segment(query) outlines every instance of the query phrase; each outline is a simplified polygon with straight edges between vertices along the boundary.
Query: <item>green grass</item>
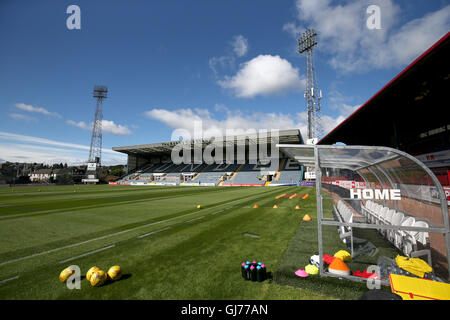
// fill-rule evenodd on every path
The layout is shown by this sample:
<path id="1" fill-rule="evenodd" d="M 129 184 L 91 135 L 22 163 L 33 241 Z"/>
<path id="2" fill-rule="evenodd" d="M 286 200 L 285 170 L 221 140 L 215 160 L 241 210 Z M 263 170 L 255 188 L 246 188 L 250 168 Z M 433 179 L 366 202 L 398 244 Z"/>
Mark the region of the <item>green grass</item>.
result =
<path id="1" fill-rule="evenodd" d="M 301 215 L 294 207 L 312 201 L 297 198 L 292 200 L 283 199 L 275 200 L 275 196 L 285 192 L 309 193 L 313 188 L 182 187 L 83 186 L 67 186 L 63 187 L 29 187 L 0 189 L 0 299 L 328 299 L 329 296 L 306 290 L 279 285 L 270 280 L 260 283 L 256 283 L 243 280 L 240 273 L 240 262 L 251 259 L 265 262 L 269 272 L 275 272 L 283 253 L 301 221 Z M 57 280 L 61 269 L 73 264 L 79 265 L 83 276 L 93 264 L 105 269 L 113 265 L 120 265 L 126 275 L 124 279 L 98 288 L 92 288 L 86 279 L 81 281 L 81 290 L 70 290 Z M 109 249 L 62 263 L 62 261 L 113 245 Z M 245 237 L 244 233 L 258 234 L 259 238 Z M 164 230 L 142 238 L 137 237 L 159 230 Z M 271 209 L 276 202 L 280 209 Z M 197 210 L 196 205 L 201 204 L 203 209 Z M 16 276 L 20 278 L 1 283 Z M 257 202 L 259 209 L 251 208 Z"/>
<path id="2" fill-rule="evenodd" d="M 308 187 L 217 187 L 73 186 L 0 188 L 0 299 L 258 299 L 356 299 L 367 289 L 363 284 L 320 277 L 296 278 L 292 272 L 307 264 L 310 256 L 318 251 L 315 189 Z M 106 271 L 111 265 L 121 265 L 125 274 L 124 279 L 98 288 L 92 288 L 86 279 L 81 281 L 81 290 L 71 290 L 58 281 L 59 271 L 70 265 L 80 266 L 83 277 L 91 266 L 98 266 Z M 240 262 L 253 259 L 264 262 L 273 278 L 261 283 L 242 280 L 240 269 Z M 325 233 L 326 252 L 345 248 L 335 230 Z M 306 201 L 300 198 L 275 200 L 276 195 L 287 193 L 310 193 Z M 314 220 L 307 223 L 301 219 L 307 212 Z M 325 201 L 325 212 L 329 212 L 332 203 Z M 91 254 L 87 253 L 109 247 L 110 248 Z M 254 234 L 260 237 L 248 237 L 243 234 Z M 294 209 L 298 203 L 302 210 Z M 252 208 L 255 203 L 259 205 L 258 209 Z M 279 209 L 272 209 L 275 203 Z M 203 208 L 197 209 L 199 203 Z"/>

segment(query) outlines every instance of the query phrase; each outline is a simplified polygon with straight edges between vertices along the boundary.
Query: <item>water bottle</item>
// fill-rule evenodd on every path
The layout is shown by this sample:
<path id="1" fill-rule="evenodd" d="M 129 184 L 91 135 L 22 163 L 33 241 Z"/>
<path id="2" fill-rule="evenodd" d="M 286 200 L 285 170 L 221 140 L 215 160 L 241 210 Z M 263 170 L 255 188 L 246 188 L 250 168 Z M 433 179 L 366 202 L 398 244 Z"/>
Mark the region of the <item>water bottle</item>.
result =
<path id="1" fill-rule="evenodd" d="M 256 269 L 257 281 L 260 282 L 264 281 L 266 279 L 263 276 L 263 271 L 261 265 L 258 265 Z"/>
<path id="2" fill-rule="evenodd" d="M 257 280 L 256 269 L 252 264 L 250 267 L 250 279 L 251 281 L 255 281 Z"/>
<path id="3" fill-rule="evenodd" d="M 250 266 L 246 264 L 244 267 L 245 271 L 244 279 L 247 280 L 251 280 L 250 270 Z"/>
<path id="4" fill-rule="evenodd" d="M 261 264 L 261 271 L 263 282 L 267 277 L 266 267 L 265 264 Z"/>

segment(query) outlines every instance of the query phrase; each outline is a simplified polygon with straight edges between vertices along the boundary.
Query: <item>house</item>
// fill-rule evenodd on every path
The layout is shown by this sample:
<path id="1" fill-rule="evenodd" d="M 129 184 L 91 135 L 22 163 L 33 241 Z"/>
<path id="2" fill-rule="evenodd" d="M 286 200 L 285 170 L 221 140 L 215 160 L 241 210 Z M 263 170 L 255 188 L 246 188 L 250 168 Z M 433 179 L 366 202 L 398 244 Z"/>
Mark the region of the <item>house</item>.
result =
<path id="1" fill-rule="evenodd" d="M 39 169 L 29 174 L 30 180 L 31 182 L 44 181 L 50 181 L 52 177 L 54 181 L 59 173 L 60 169 Z"/>

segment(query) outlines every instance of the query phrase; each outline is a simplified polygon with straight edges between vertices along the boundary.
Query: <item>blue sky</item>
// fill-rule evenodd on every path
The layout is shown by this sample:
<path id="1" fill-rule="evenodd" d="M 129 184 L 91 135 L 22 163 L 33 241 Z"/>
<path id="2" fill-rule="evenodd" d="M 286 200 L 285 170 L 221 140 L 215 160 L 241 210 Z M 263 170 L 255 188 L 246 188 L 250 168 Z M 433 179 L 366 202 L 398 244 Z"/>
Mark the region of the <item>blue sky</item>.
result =
<path id="1" fill-rule="evenodd" d="M 103 105 L 103 160 L 104 164 L 125 163 L 127 158 L 110 150 L 114 146 L 170 141 L 175 129 L 193 130 L 194 120 L 202 120 L 205 135 L 228 129 L 298 128 L 306 135 L 306 108 L 303 96 L 305 73 L 305 58 L 297 53 L 296 36 L 310 26 L 319 32 L 315 58 L 318 83 L 323 92 L 322 107 L 324 131 L 328 132 L 366 101 L 418 56 L 450 30 L 450 7 L 447 1 L 436 0 L 420 1 L 395 0 L 351 1 L 313 0 L 265 1 L 213 1 L 200 0 L 148 1 L 55 0 L 25 1 L 9 1 L 0 2 L 0 160 L 27 162 L 57 162 L 80 163 L 87 160 L 95 103 L 92 93 L 93 86 L 99 84 L 108 86 L 109 94 Z M 66 8 L 74 4 L 81 9 L 81 30 L 68 30 Z M 372 4 L 379 5 L 381 29 L 369 30 L 366 25 L 367 7 Z"/>

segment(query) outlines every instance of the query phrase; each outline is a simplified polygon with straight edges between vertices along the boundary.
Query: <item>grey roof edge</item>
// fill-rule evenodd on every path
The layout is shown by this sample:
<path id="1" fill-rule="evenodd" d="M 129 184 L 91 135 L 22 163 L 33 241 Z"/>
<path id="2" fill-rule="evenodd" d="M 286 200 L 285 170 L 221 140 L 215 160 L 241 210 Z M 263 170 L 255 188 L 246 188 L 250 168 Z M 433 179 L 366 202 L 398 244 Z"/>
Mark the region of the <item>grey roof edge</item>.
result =
<path id="1" fill-rule="evenodd" d="M 255 133 L 250 132 L 245 134 L 226 136 L 214 137 L 202 139 L 195 139 L 183 141 L 174 141 L 145 144 L 112 147 L 113 151 L 128 153 L 125 151 L 129 151 L 139 149 L 164 148 L 170 148 L 181 143 L 210 143 L 216 140 L 221 140 L 226 141 L 232 138 L 235 140 L 243 140 L 256 133 L 258 135 L 266 135 L 263 133 L 268 133 L 267 137 L 271 137 L 271 133 L 277 131 L 277 130 L 269 130 L 265 131 L 255 131 Z M 304 143 L 303 138 L 299 129 L 289 129 L 287 130 L 278 130 L 278 133 L 279 137 L 287 137 L 292 136 L 299 137 L 298 143 Z"/>

